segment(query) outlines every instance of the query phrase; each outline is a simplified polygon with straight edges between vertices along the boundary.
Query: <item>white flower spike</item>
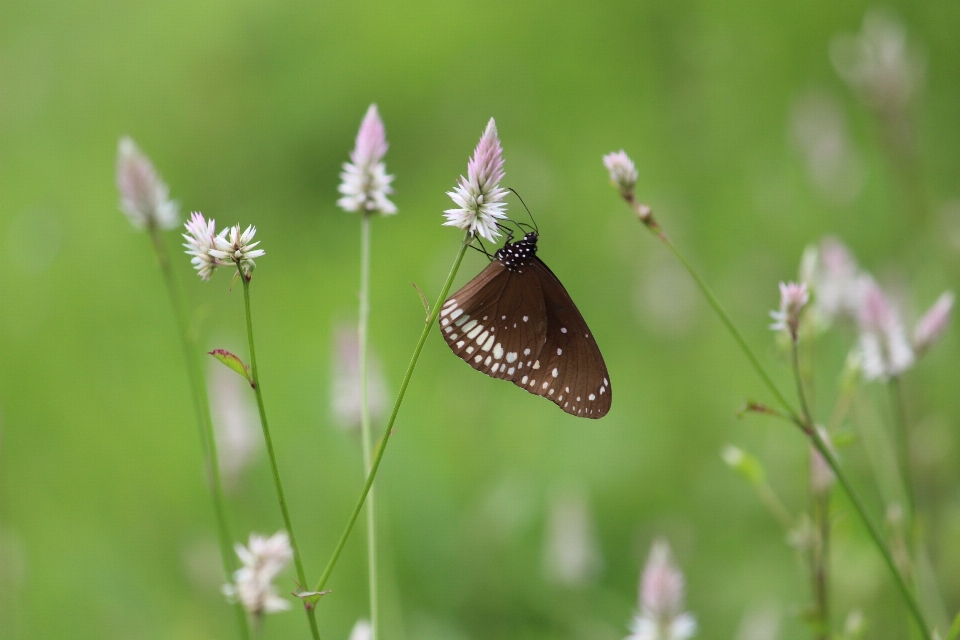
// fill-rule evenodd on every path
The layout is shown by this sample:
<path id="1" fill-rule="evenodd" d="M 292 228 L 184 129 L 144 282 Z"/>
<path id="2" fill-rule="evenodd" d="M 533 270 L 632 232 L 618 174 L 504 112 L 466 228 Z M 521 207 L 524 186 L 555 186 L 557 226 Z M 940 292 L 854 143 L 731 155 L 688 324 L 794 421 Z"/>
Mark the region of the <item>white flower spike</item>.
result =
<path id="1" fill-rule="evenodd" d="M 241 233 L 239 224 L 223 230 L 214 238 L 214 248 L 209 251 L 210 256 L 224 263 L 233 263 L 237 265 L 247 280 L 249 280 L 255 265 L 254 259 L 264 255 L 265 251 L 261 249 L 254 249 L 260 242 L 252 242 L 257 229 L 251 225 Z"/>
<path id="2" fill-rule="evenodd" d="M 188 241 L 184 244 L 187 254 L 193 256 L 191 262 L 197 270 L 202 280 L 209 280 L 214 270 L 223 263 L 210 254 L 216 238 L 215 227 L 215 220 L 206 221 L 200 212 L 192 212 L 190 220 L 184 224 L 187 232 L 181 235 Z"/>
<path id="3" fill-rule="evenodd" d="M 243 566 L 234 572 L 232 583 L 223 586 L 223 593 L 232 601 L 239 601 L 250 614 L 256 617 L 289 609 L 290 603 L 279 596 L 273 581 L 293 557 L 287 532 L 281 531 L 268 538 L 251 533 L 248 548 L 237 543 L 235 550 Z"/>
<path id="4" fill-rule="evenodd" d="M 638 172 L 633 162 L 623 149 L 618 152 L 613 152 L 603 157 L 603 162 L 609 173 L 611 182 L 616 185 L 625 199 L 632 202 L 634 198 L 634 193 L 638 177 Z"/>
<path id="5" fill-rule="evenodd" d="M 866 280 L 860 309 L 859 322 L 861 333 L 860 340 L 863 372 L 866 380 L 887 379 L 900 375 L 911 367 L 915 361 L 915 356 L 912 346 L 897 312 L 878 285 L 871 280 Z"/>
<path id="6" fill-rule="evenodd" d="M 665 540 L 656 540 L 653 545 L 641 578 L 640 589 L 640 614 L 635 617 L 631 626 L 631 634 L 624 640 L 687 640 L 696 634 L 696 619 L 689 613 L 683 612 L 684 586 L 683 575 L 673 562 L 669 545 Z"/>
<path id="7" fill-rule="evenodd" d="M 178 207 L 175 201 L 170 200 L 168 187 L 162 180 L 149 159 L 137 147 L 131 138 L 125 137 L 119 141 L 116 174 L 117 187 L 121 197 L 120 208 L 134 226 L 139 229 L 157 227 L 164 229 L 174 229 L 178 223 Z"/>
<path id="8" fill-rule="evenodd" d="M 788 331 L 793 341 L 798 340 L 800 313 L 809 300 L 809 296 L 806 283 L 797 284 L 793 282 L 787 283 L 780 282 L 779 286 L 781 295 L 779 311 L 770 311 L 770 317 L 776 321 L 769 326 L 774 331 Z"/>
<path id="9" fill-rule="evenodd" d="M 447 219 L 446 226 L 454 226 L 494 242 L 500 234 L 497 228 L 497 221 L 506 218 L 504 199 L 508 191 L 499 187 L 499 183 L 504 176 L 502 149 L 498 136 L 495 121 L 491 118 L 468 164 L 468 177 L 461 177 L 453 192 L 447 192 L 458 208 L 445 210 L 444 214 Z"/>
<path id="10" fill-rule="evenodd" d="M 385 129 L 375 104 L 371 104 L 363 120 L 357 136 L 354 149 L 350 154 L 351 162 L 344 163 L 339 192 L 344 195 L 336 203 L 347 212 L 362 211 L 367 213 L 396 214 L 397 208 L 386 196 L 394 192 L 391 186 L 394 176 L 387 174 L 382 159 L 388 148 L 385 135 Z"/>

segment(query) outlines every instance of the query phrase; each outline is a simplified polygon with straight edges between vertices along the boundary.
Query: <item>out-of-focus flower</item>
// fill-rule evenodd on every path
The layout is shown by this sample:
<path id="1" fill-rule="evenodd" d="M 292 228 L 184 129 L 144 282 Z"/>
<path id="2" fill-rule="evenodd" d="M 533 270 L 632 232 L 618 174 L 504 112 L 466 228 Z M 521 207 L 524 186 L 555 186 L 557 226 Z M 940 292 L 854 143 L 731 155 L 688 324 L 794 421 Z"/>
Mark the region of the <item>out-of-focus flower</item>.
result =
<path id="1" fill-rule="evenodd" d="M 214 246 L 216 237 L 215 226 L 215 220 L 206 221 L 200 212 L 193 212 L 190 219 L 185 223 L 186 233 L 181 235 L 188 241 L 183 246 L 187 249 L 186 254 L 193 256 L 191 262 L 197 270 L 202 280 L 209 280 L 215 268 L 223 263 L 210 253 Z"/>
<path id="2" fill-rule="evenodd" d="M 805 251 L 801 267 L 800 280 L 805 283 L 813 294 L 813 309 L 816 323 L 822 328 L 827 327 L 835 318 L 844 317 L 856 319 L 858 315 L 865 282 L 849 249 L 839 240 L 833 237 L 826 237 L 818 245 L 810 247 Z"/>
<path id="3" fill-rule="evenodd" d="M 859 194 L 864 178 L 863 166 L 848 136 L 844 114 L 837 100 L 829 94 L 815 92 L 803 95 L 794 102 L 791 111 L 791 132 L 794 143 L 802 155 L 808 176 L 813 186 L 819 194 L 832 203 L 843 204 L 850 202 Z"/>
<path id="4" fill-rule="evenodd" d="M 287 532 L 281 531 L 268 538 L 251 533 L 248 548 L 237 543 L 235 550 L 243 566 L 233 573 L 233 582 L 223 586 L 223 593 L 232 601 L 239 601 L 248 612 L 255 616 L 282 611 L 290 608 L 290 603 L 278 595 L 276 588 L 272 583 L 293 556 Z"/>
<path id="5" fill-rule="evenodd" d="M 264 255 L 265 251 L 261 249 L 254 249 L 260 242 L 251 242 L 256 232 L 256 228 L 251 225 L 241 233 L 239 224 L 221 231 L 214 239 L 214 248 L 208 252 L 211 256 L 223 262 L 236 264 L 242 271 L 245 277 L 249 279 L 255 266 L 254 259 Z"/>
<path id="6" fill-rule="evenodd" d="M 631 633 L 626 640 L 687 640 L 696 634 L 696 620 L 689 612 L 683 612 L 684 588 L 684 579 L 682 574 L 673 562 L 669 545 L 665 540 L 659 540 L 654 542 L 640 581 L 640 613 L 634 619 L 631 625 Z"/>
<path id="7" fill-rule="evenodd" d="M 338 424 L 346 430 L 356 430 L 361 426 L 361 385 L 358 335 L 355 329 L 344 328 L 337 329 L 334 346 L 335 354 L 332 364 L 331 407 Z M 383 417 L 387 396 L 387 389 L 380 362 L 368 344 L 367 363 L 367 394 L 369 415 L 372 423 L 378 422 Z"/>
<path id="8" fill-rule="evenodd" d="M 569 587 L 582 587 L 595 578 L 601 568 L 602 562 L 597 542 L 595 529 L 586 495 L 582 491 L 567 490 L 556 495 L 550 505 L 547 518 L 543 563 L 545 575 L 550 581 Z"/>
<path id="9" fill-rule="evenodd" d="M 779 636 L 781 615 L 776 606 L 768 606 L 750 611 L 744 615 L 737 632 L 735 636 L 736 640 L 777 640 Z"/>
<path id="10" fill-rule="evenodd" d="M 928 311 L 918 321 L 914 331 L 913 344 L 914 349 L 918 355 L 923 353 L 939 340 L 949 323 L 955 299 L 954 295 L 950 290 L 942 294 Z"/>
<path id="11" fill-rule="evenodd" d="M 125 137 L 119 141 L 116 174 L 116 183 L 121 197 L 120 208 L 137 229 L 155 227 L 171 229 L 178 225 L 178 207 L 175 201 L 170 200 L 168 187 L 162 180 L 151 162 L 137 147 L 131 138 Z"/>
<path id="12" fill-rule="evenodd" d="M 373 636 L 373 632 L 371 623 L 368 620 L 360 619 L 355 624 L 349 636 L 349 640 L 371 640 Z"/>
<path id="13" fill-rule="evenodd" d="M 911 367 L 916 359 L 903 325 L 896 310 L 876 283 L 871 280 L 866 283 L 859 315 L 860 335 L 860 345 L 863 358 L 862 365 L 866 380 L 885 379 L 899 375 Z"/>
<path id="14" fill-rule="evenodd" d="M 636 184 L 638 177 L 638 173 L 634 163 L 625 152 L 623 149 L 618 152 L 611 152 L 603 157 L 603 162 L 609 173 L 611 182 L 618 187 L 623 198 L 629 201 L 633 201 Z"/>
<path id="15" fill-rule="evenodd" d="M 384 126 L 375 104 L 371 104 L 361 124 L 356 140 L 354 149 L 350 154 L 351 162 L 344 163 L 339 190 L 343 195 L 338 201 L 338 205 L 348 212 L 362 211 L 371 213 L 392 214 L 397 213 L 397 208 L 386 196 L 394 192 L 391 186 L 394 176 L 387 174 L 382 159 L 389 146 L 386 140 Z"/>
<path id="16" fill-rule="evenodd" d="M 491 118 L 468 164 L 468 177 L 461 177 L 453 192 L 446 192 L 459 208 L 449 209 L 444 212 L 447 221 L 444 225 L 457 227 L 494 242 L 500 234 L 497 228 L 497 221 L 506 218 L 504 199 L 509 191 L 498 186 L 504 175 L 502 149 L 498 136 L 495 121 Z"/>
<path id="17" fill-rule="evenodd" d="M 256 407 L 253 405 L 247 384 L 231 370 L 222 366 L 217 362 L 211 361 L 208 371 L 208 382 L 211 404 L 211 410 L 218 450 L 219 468 L 224 481 L 228 486 L 236 484 L 243 471 L 258 457 L 262 447 Z"/>
<path id="18" fill-rule="evenodd" d="M 797 340 L 799 327 L 800 313 L 809 300 L 809 296 L 806 283 L 781 283 L 779 285 L 781 296 L 779 311 L 770 311 L 770 316 L 775 322 L 770 325 L 771 329 L 777 331 L 788 331 L 793 341 Z"/>
<path id="19" fill-rule="evenodd" d="M 865 14 L 860 33 L 855 35 L 847 34 L 836 36 L 830 45 L 830 56 L 836 71 L 869 107 L 883 111 L 900 110 L 921 90 L 925 73 L 925 63 L 922 55 L 908 43 L 906 31 L 902 23 L 890 14 L 881 10 L 874 9 Z"/>

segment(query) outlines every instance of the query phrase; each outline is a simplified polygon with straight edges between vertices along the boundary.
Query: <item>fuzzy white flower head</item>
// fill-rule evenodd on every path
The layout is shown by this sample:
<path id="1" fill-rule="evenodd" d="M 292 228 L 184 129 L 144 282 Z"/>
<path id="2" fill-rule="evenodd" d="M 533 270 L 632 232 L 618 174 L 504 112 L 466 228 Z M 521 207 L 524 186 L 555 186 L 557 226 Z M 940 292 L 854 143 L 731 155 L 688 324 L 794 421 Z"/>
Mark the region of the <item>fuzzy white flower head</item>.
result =
<path id="1" fill-rule="evenodd" d="M 696 634 L 696 619 L 689 613 L 683 612 L 684 580 L 682 573 L 673 563 L 669 545 L 665 540 L 659 540 L 654 542 L 646 565 L 643 572 L 640 585 L 640 614 L 635 617 L 631 625 L 631 633 L 626 640 L 687 640 Z"/>
<path id="2" fill-rule="evenodd" d="M 914 332 L 913 342 L 914 348 L 918 354 L 924 352 L 939 340 L 949 323 L 955 299 L 954 295 L 950 290 L 942 294 L 932 306 L 917 323 Z"/>
<path id="3" fill-rule="evenodd" d="M 223 586 L 223 592 L 231 601 L 239 601 L 248 612 L 255 616 L 282 611 L 290 608 L 290 603 L 279 596 L 273 581 L 293 557 L 287 532 L 281 531 L 268 538 L 251 533 L 248 548 L 237 543 L 235 550 L 243 566 L 234 572 L 232 583 Z"/>
<path id="4" fill-rule="evenodd" d="M 914 352 L 897 312 L 878 285 L 871 280 L 865 280 L 859 316 L 859 323 L 861 332 L 860 341 L 863 374 L 867 380 L 884 379 L 897 376 L 911 367 L 915 360 Z"/>
<path id="5" fill-rule="evenodd" d="M 868 106 L 883 110 L 903 108 L 922 86 L 925 69 L 925 63 L 921 54 L 909 45 L 905 28 L 901 22 L 887 12 L 874 9 L 864 16 L 861 32 L 855 35 L 846 34 L 835 37 L 831 44 L 830 53 L 833 64 L 837 72 L 859 95 Z"/>
<path id="6" fill-rule="evenodd" d="M 168 187 L 162 180 L 151 162 L 137 147 L 131 138 L 125 137 L 119 141 L 116 174 L 117 187 L 121 197 L 120 208 L 134 226 L 139 229 L 155 226 L 164 229 L 172 229 L 178 225 L 178 207 L 175 201 L 170 200 Z"/>
<path id="7" fill-rule="evenodd" d="M 618 187 L 623 197 L 629 201 L 633 200 L 636 183 L 638 179 L 638 172 L 633 162 L 623 149 L 618 152 L 613 152 L 608 154 L 603 157 L 603 162 L 609 173 L 612 183 Z"/>
<path id="8" fill-rule="evenodd" d="M 187 241 L 184 245 L 187 254 L 193 256 L 191 262 L 197 270 L 202 280 L 209 280 L 214 270 L 223 263 L 209 253 L 214 247 L 216 237 L 215 228 L 215 220 L 206 221 L 200 212 L 193 212 L 190 219 L 185 223 L 186 233 L 181 235 Z"/>
<path id="9" fill-rule="evenodd" d="M 393 214 L 397 212 L 397 208 L 386 196 L 394 192 L 391 186 L 394 176 L 387 174 L 382 159 L 388 148 L 385 135 L 385 129 L 375 104 L 371 104 L 363 120 L 357 136 L 354 149 L 350 154 L 351 162 L 344 163 L 339 190 L 343 195 L 337 202 L 340 207 L 349 212 L 361 211 L 370 213 Z"/>
<path id="10" fill-rule="evenodd" d="M 788 331 L 795 342 L 798 336 L 800 313 L 809 300 L 809 296 L 806 283 L 797 284 L 793 282 L 787 283 L 780 282 L 779 287 L 781 295 L 779 311 L 770 311 L 770 317 L 776 321 L 770 325 L 771 329 L 777 331 Z"/>
<path id="11" fill-rule="evenodd" d="M 499 187 L 499 183 L 504 176 L 502 149 L 498 136 L 495 121 L 491 118 L 468 164 L 468 178 L 461 177 L 454 191 L 447 193 L 459 208 L 449 209 L 444 212 L 447 221 L 444 225 L 457 227 L 494 242 L 500 234 L 497 228 L 497 220 L 507 218 L 504 209 L 507 204 L 503 201 L 508 191 Z"/>
<path id="12" fill-rule="evenodd" d="M 264 255 L 266 251 L 259 249 L 254 249 L 260 242 L 252 242 L 257 229 L 251 225 L 241 233 L 239 225 L 235 225 L 221 231 L 214 239 L 214 248 L 209 251 L 210 256 L 224 263 L 235 263 L 241 270 L 248 281 L 255 266 L 254 259 Z"/>

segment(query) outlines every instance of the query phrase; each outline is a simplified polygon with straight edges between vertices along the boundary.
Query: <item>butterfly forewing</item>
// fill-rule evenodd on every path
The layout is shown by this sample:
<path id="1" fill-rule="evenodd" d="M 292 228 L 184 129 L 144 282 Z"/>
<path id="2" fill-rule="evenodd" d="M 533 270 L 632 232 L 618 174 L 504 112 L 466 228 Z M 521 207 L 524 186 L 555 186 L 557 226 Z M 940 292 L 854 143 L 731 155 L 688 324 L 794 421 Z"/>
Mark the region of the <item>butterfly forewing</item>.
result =
<path id="1" fill-rule="evenodd" d="M 566 412 L 580 417 L 599 418 L 609 411 L 611 399 L 608 375 L 601 353 L 584 320 L 561 283 L 545 264 L 535 256 L 537 236 L 529 233 L 522 241 L 507 244 L 480 274 L 446 301 L 440 313 L 441 330 L 446 342 L 457 355 L 476 369 L 494 377 L 509 380 L 531 393 L 547 398 Z"/>

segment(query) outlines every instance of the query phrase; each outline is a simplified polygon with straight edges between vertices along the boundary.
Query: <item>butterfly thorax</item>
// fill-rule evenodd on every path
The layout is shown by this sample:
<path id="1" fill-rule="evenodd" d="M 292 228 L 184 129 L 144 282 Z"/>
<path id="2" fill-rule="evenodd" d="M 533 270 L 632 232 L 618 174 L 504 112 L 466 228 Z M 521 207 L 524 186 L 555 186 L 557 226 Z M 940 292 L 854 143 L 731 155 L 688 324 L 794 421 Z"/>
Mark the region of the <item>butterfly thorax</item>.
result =
<path id="1" fill-rule="evenodd" d="M 523 268 L 530 264 L 536 256 L 537 248 L 538 234 L 530 232 L 526 234 L 523 239 L 512 243 L 507 243 L 495 253 L 495 258 L 501 262 L 508 270 L 515 272 L 522 272 Z"/>

